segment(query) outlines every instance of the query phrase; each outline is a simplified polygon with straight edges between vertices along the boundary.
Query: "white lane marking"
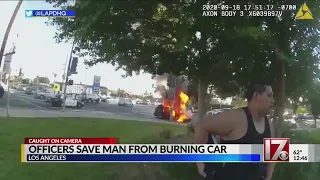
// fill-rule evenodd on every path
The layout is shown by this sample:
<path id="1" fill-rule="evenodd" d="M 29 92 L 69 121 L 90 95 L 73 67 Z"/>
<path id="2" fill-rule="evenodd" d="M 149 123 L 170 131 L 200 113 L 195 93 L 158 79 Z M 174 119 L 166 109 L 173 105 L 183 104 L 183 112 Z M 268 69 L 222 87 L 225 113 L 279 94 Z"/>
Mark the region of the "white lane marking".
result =
<path id="1" fill-rule="evenodd" d="M 73 112 L 84 112 L 97 113 L 104 114 L 108 114 L 108 112 L 100 111 L 84 110 L 70 110 Z"/>
<path id="2" fill-rule="evenodd" d="M 18 95 L 14 97 L 17 97 L 17 99 L 21 98 L 34 101 L 39 102 L 45 102 L 45 100 L 41 99 L 37 99 L 33 97 L 27 96 L 22 96 L 24 95 L 20 96 L 22 95 Z"/>
<path id="3" fill-rule="evenodd" d="M 86 110 L 71 110 L 74 112 L 86 112 Z"/>
<path id="4" fill-rule="evenodd" d="M 27 101 L 21 98 L 17 98 L 17 99 L 26 103 L 34 106 L 40 109 L 46 110 L 46 108 L 44 108 L 33 103 Z"/>
<path id="5" fill-rule="evenodd" d="M 14 94 L 17 96 L 21 98 L 29 99 L 36 100 L 40 100 L 42 99 L 37 99 L 32 96 L 24 95 Z"/>
<path id="6" fill-rule="evenodd" d="M 108 112 L 100 111 L 93 111 L 91 112 L 95 113 L 108 114 Z"/>

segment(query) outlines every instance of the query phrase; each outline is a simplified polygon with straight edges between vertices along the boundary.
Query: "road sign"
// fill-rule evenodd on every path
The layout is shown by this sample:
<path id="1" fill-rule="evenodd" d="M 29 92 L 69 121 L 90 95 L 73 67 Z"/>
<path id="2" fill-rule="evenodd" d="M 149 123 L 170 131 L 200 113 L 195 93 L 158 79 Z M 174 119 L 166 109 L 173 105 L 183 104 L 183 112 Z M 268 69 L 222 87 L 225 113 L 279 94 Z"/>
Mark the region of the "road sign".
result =
<path id="1" fill-rule="evenodd" d="M 4 61 L 3 72 L 9 74 L 10 72 L 11 65 L 12 57 L 13 54 L 8 54 L 10 55 L 6 55 Z"/>
<path id="2" fill-rule="evenodd" d="M 296 15 L 296 19 L 313 19 L 312 13 L 311 12 L 305 2 L 300 8 Z"/>
<path id="3" fill-rule="evenodd" d="M 92 92 L 95 93 L 99 93 L 100 87 L 101 76 L 96 76 L 95 74 L 93 81 Z"/>

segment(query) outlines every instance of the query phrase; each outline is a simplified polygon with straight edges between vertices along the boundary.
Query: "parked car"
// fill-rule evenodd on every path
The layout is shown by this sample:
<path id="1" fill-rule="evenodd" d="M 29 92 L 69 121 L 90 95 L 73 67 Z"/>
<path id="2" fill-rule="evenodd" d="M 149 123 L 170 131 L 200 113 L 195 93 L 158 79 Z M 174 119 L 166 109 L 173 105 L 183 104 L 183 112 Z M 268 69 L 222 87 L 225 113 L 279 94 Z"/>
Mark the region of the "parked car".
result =
<path id="1" fill-rule="evenodd" d="M 100 96 L 101 102 L 103 102 L 108 103 L 109 105 L 111 97 L 106 95 L 102 95 Z"/>
<path id="2" fill-rule="evenodd" d="M 86 94 L 82 94 L 81 101 L 84 102 L 89 103 L 94 102 L 99 103 L 100 101 L 100 96 L 97 94 L 88 93 Z"/>
<path id="3" fill-rule="evenodd" d="M 26 88 L 25 91 L 25 93 L 29 95 L 33 95 L 33 89 L 31 88 Z"/>
<path id="4" fill-rule="evenodd" d="M 206 115 L 215 115 L 220 113 L 224 111 L 224 109 L 214 109 L 212 110 L 207 112 Z"/>
<path id="5" fill-rule="evenodd" d="M 294 119 L 297 120 L 313 120 L 314 118 L 312 114 L 306 113 L 304 114 L 299 114 L 294 116 Z"/>
<path id="6" fill-rule="evenodd" d="M 121 106 L 131 106 L 132 108 L 133 104 L 132 101 L 128 99 L 124 98 L 119 98 L 118 105 Z"/>
<path id="7" fill-rule="evenodd" d="M 33 97 L 37 99 L 41 99 L 43 96 L 40 91 L 34 91 L 33 93 Z"/>
<path id="8" fill-rule="evenodd" d="M 51 101 L 53 97 L 48 96 L 45 98 L 45 102 L 50 103 L 51 103 Z"/>
<path id="9" fill-rule="evenodd" d="M 119 100 L 119 98 L 117 97 L 111 97 L 109 100 L 110 104 L 117 104 Z"/>

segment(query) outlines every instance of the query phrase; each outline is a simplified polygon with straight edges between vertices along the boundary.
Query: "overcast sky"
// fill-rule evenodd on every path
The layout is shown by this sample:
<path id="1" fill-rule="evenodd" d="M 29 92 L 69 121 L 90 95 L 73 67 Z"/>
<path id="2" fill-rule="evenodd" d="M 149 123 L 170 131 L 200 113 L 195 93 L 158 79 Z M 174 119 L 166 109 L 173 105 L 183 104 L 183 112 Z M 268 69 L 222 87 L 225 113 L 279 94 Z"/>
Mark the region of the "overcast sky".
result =
<path id="1" fill-rule="evenodd" d="M 6 47 L 6 51 L 9 51 L 13 44 L 16 44 L 16 53 L 13 57 L 11 67 L 13 76 L 14 75 L 18 74 L 19 68 L 22 68 L 23 72 L 27 78 L 33 78 L 37 76 L 46 76 L 53 81 L 53 72 L 58 74 L 57 80 L 61 80 L 63 72 L 64 64 L 71 48 L 71 44 L 56 44 L 53 38 L 56 28 L 45 24 L 48 18 L 25 18 L 25 10 L 34 10 L 38 9 L 45 10 L 53 9 L 51 4 L 39 1 L 24 1 L 21 7 L 11 30 L 10 36 Z M 110 89 L 116 89 L 120 88 L 132 93 L 141 94 L 146 91 L 150 92 L 154 91 L 152 87 L 153 81 L 150 74 L 145 74 L 128 78 L 122 78 L 121 75 L 125 74 L 122 70 L 116 71 L 112 65 L 104 64 L 100 64 L 87 69 L 83 63 L 83 59 L 80 59 L 78 67 L 78 75 L 73 75 L 72 78 L 77 83 L 81 82 L 83 83 L 92 84 L 94 75 L 101 76 L 101 85 L 109 88 Z M 2 42 L 5 31 L 15 7 L 18 1 L 0 1 L 0 42 Z"/>

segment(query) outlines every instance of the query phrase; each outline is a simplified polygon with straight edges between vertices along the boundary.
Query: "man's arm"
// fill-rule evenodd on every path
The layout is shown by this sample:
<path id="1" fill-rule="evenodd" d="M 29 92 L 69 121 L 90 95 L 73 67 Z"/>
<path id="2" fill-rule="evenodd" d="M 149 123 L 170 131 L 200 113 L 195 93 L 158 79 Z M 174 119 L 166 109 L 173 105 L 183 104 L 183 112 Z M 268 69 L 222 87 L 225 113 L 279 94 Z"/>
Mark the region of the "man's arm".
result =
<path id="1" fill-rule="evenodd" d="M 199 144 L 206 144 L 208 139 L 208 133 L 212 134 L 213 135 L 225 136 L 229 134 L 233 129 L 235 125 L 234 120 L 234 114 L 239 113 L 235 111 L 227 111 L 229 112 L 224 112 L 214 116 L 209 116 L 206 118 L 197 122 L 195 126 L 194 143 Z"/>
<path id="2" fill-rule="evenodd" d="M 231 115 L 235 113 L 230 111 L 229 112 L 225 112 L 214 116 L 209 116 L 202 120 L 196 123 L 195 128 L 194 139 L 194 143 L 197 144 L 206 144 L 208 141 L 208 135 L 209 133 L 213 135 L 225 136 L 232 132 L 233 128 L 235 125 L 234 121 L 233 123 L 234 117 Z M 204 177 L 206 177 L 206 175 L 204 171 L 204 163 L 197 163 L 197 167 L 200 175 Z"/>
<path id="3" fill-rule="evenodd" d="M 267 168 L 267 176 L 266 180 L 271 180 L 275 165 L 275 163 L 268 163 Z M 269 124 L 271 135 L 271 137 L 275 137 L 273 125 L 271 121 L 272 120 L 269 120 Z"/>

